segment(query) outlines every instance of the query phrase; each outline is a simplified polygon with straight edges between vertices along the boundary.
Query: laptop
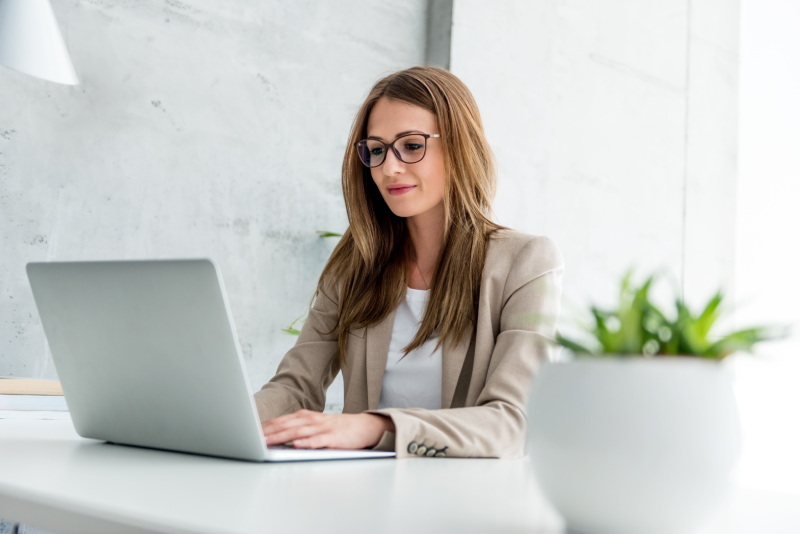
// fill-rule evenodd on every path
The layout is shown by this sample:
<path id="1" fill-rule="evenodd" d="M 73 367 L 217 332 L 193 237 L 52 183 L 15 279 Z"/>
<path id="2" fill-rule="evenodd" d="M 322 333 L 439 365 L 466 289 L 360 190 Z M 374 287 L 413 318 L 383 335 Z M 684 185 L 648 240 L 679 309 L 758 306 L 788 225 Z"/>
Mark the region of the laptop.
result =
<path id="1" fill-rule="evenodd" d="M 290 461 L 394 457 L 394 452 L 364 450 L 306 449 L 266 446 L 220 272 L 212 260 L 189 260 L 28 263 L 26 271 L 76 432 L 81 436 L 113 443 L 253 461 Z"/>

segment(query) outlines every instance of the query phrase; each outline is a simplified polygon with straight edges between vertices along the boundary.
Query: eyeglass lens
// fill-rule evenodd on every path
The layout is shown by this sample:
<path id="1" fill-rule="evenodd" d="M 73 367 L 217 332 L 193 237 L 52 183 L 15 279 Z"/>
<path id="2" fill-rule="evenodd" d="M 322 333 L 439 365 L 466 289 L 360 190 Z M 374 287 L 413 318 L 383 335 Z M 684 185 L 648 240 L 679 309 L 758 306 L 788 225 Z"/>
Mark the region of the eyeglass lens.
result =
<path id="1" fill-rule="evenodd" d="M 410 164 L 418 162 L 423 159 L 426 151 L 426 138 L 421 135 L 413 134 L 396 139 L 393 144 L 396 154 L 402 162 Z M 380 141 L 368 139 L 359 142 L 357 145 L 358 154 L 362 162 L 369 167 L 377 167 L 383 163 L 390 146 Z"/>

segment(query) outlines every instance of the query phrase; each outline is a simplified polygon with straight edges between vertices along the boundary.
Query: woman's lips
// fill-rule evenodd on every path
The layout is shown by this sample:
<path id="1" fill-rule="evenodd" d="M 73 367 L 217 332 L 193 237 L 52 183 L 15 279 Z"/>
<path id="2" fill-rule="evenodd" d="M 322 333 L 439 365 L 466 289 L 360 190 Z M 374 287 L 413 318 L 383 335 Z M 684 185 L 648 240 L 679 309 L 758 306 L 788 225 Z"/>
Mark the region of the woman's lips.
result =
<path id="1" fill-rule="evenodd" d="M 401 195 L 410 191 L 416 187 L 415 185 L 397 184 L 399 185 L 388 186 L 387 189 L 390 195 Z"/>

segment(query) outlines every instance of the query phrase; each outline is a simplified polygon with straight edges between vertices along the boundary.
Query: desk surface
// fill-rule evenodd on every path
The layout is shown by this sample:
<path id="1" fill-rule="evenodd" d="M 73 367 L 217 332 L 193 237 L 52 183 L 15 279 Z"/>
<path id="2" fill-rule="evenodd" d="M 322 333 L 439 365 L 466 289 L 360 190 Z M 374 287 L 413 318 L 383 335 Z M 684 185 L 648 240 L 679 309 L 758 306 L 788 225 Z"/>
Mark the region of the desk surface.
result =
<path id="1" fill-rule="evenodd" d="M 111 445 L 79 438 L 68 421 L 34 421 L 0 420 L 0 517 L 64 534 L 173 533 L 261 533 L 269 531 L 342 533 L 379 532 L 414 534 L 429 532 L 489 532 L 554 534 L 562 531 L 560 521 L 538 491 L 527 461 L 432 459 L 343 461 L 273 464 L 258 464 Z M 800 531 L 800 497 L 741 491 L 710 533 L 741 534 L 795 534 Z"/>

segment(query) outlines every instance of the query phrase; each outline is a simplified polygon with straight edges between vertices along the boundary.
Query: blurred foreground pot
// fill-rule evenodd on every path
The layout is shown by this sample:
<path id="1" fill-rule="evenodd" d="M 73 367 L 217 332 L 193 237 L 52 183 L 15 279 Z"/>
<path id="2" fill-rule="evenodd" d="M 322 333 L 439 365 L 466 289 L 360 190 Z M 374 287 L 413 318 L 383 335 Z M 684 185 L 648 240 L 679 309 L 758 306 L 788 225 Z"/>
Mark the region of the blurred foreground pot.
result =
<path id="1" fill-rule="evenodd" d="M 731 489 L 731 475 L 738 458 L 740 446 L 738 415 L 729 373 L 721 364 L 695 358 L 587 358 L 565 363 L 545 364 L 535 380 L 528 405 L 528 448 L 538 480 L 544 492 L 564 517 L 571 531 L 589 534 L 686 534 L 697 532 L 725 502 Z"/>

